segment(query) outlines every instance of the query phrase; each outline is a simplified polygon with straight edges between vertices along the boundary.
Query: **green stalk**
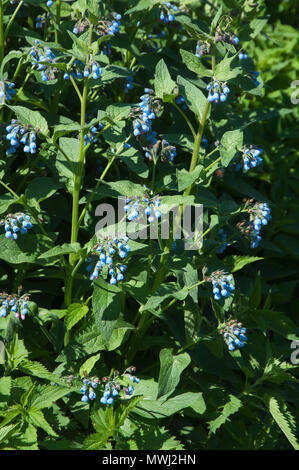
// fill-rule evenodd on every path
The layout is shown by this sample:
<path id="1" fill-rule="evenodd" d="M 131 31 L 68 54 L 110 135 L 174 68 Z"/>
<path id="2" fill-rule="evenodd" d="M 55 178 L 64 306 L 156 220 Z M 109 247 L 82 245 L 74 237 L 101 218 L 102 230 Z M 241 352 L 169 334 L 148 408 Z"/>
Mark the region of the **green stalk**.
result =
<path id="1" fill-rule="evenodd" d="M 1 0 L 0 5 L 0 63 L 1 65 L 4 55 L 4 43 L 3 20 L 3 3 Z"/>
<path id="2" fill-rule="evenodd" d="M 10 19 L 8 24 L 7 24 L 4 35 L 4 41 L 5 41 L 8 35 L 9 30 L 15 18 L 23 3 L 24 3 L 23 0 L 21 0 L 21 1 L 18 5 Z"/>
<path id="3" fill-rule="evenodd" d="M 57 27 L 59 27 L 60 19 L 61 4 L 61 0 L 57 0 L 56 3 L 56 23 Z M 55 33 L 55 42 L 58 43 L 58 32 L 56 28 Z"/>

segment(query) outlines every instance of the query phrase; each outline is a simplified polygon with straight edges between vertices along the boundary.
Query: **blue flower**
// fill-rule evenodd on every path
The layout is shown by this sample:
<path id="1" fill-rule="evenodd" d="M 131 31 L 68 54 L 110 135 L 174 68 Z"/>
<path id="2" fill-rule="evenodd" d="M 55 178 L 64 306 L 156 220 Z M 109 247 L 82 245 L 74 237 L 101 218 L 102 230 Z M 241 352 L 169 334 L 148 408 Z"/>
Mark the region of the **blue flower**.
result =
<path id="1" fill-rule="evenodd" d="M 220 332 L 223 336 L 229 350 L 229 351 L 233 351 L 240 348 L 244 347 L 247 340 L 246 334 L 246 328 L 243 327 L 242 323 L 238 322 L 235 320 L 230 320 L 225 324 L 220 327 Z"/>

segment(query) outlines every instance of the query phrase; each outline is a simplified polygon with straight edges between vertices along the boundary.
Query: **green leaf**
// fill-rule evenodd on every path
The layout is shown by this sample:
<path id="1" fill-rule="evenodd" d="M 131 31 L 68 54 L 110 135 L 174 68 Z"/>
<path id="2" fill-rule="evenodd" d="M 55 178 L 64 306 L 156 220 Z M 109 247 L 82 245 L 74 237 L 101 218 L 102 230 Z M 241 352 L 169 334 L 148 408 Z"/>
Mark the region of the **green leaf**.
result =
<path id="1" fill-rule="evenodd" d="M 30 375 L 57 383 L 62 385 L 66 384 L 56 375 L 55 374 L 48 371 L 45 366 L 38 362 L 34 361 L 26 360 L 24 360 L 19 364 L 18 369 L 24 373 Z"/>
<path id="2" fill-rule="evenodd" d="M 175 87 L 175 82 L 172 80 L 167 67 L 163 59 L 161 59 L 156 66 L 155 73 L 155 80 L 154 82 L 155 86 L 155 90 L 156 96 L 162 99 L 166 96 L 172 95 Z"/>
<path id="3" fill-rule="evenodd" d="M 159 356 L 161 365 L 160 368 L 159 380 L 158 381 L 159 385 L 157 399 L 173 392 L 178 384 L 180 380 L 180 376 L 183 370 L 190 364 L 191 360 L 189 354 L 185 353 L 174 356 L 171 349 L 162 349 Z"/>
<path id="4" fill-rule="evenodd" d="M 238 66 L 233 68 L 232 67 L 232 63 L 236 58 L 238 54 L 237 52 L 237 54 L 231 57 L 226 57 L 216 65 L 214 75 L 217 80 L 222 81 L 226 81 L 234 78 L 243 73 L 242 68 Z"/>
<path id="5" fill-rule="evenodd" d="M 226 258 L 225 257 L 224 262 L 227 268 L 230 272 L 235 272 L 242 269 L 243 267 L 247 265 L 264 259 L 263 257 L 247 256 L 237 255 L 232 255 Z"/>
<path id="6" fill-rule="evenodd" d="M 33 263 L 38 263 L 42 264 L 43 262 L 37 260 L 39 255 L 53 247 L 53 242 L 47 237 L 43 235 L 37 235 L 29 233 L 24 236 L 20 236 L 17 241 L 6 239 L 5 235 L 0 235 L 0 258 L 7 262 L 12 264 Z"/>
<path id="7" fill-rule="evenodd" d="M 222 147 L 220 147 L 221 161 L 223 166 L 227 167 L 236 154 L 237 151 L 242 147 L 243 143 L 243 132 L 239 129 L 237 129 L 233 131 L 228 131 L 223 134 L 221 141 Z"/>
<path id="8" fill-rule="evenodd" d="M 56 246 L 53 248 L 40 255 L 39 258 L 44 259 L 55 257 L 59 258 L 63 255 L 73 253 L 78 253 L 81 249 L 81 245 L 77 242 L 73 243 L 64 243 L 64 244 L 60 246 Z"/>
<path id="9" fill-rule="evenodd" d="M 242 404 L 242 403 L 238 398 L 233 395 L 229 395 L 230 400 L 225 405 L 221 413 L 217 418 L 212 421 L 208 422 L 210 434 L 211 433 L 216 433 L 216 432 L 228 419 L 231 415 L 235 413 L 241 408 Z"/>
<path id="10" fill-rule="evenodd" d="M 122 291 L 118 286 L 114 286 L 107 283 L 104 280 L 100 279 L 94 283 L 94 291 L 92 301 L 94 312 L 96 325 L 97 325 L 107 343 L 108 343 L 119 318 L 121 310 L 121 305 Z"/>
<path id="11" fill-rule="evenodd" d="M 202 119 L 204 111 L 208 102 L 205 96 L 202 91 L 189 81 L 178 75 L 177 81 L 179 89 L 179 93 L 185 98 L 186 103 L 195 114 L 199 121 Z"/>
<path id="12" fill-rule="evenodd" d="M 5 194 L 0 197 L 0 214 L 2 214 L 6 212 L 10 205 L 16 203 L 16 199 L 12 198 L 10 194 Z"/>
<path id="13" fill-rule="evenodd" d="M 83 445 L 83 449 L 86 450 L 103 450 L 104 447 L 108 440 L 109 436 L 108 432 L 107 434 L 100 432 L 102 433 L 95 433 L 90 435 L 85 438 Z"/>
<path id="14" fill-rule="evenodd" d="M 98 361 L 101 355 L 101 353 L 99 353 L 97 354 L 92 356 L 86 360 L 80 368 L 79 373 L 80 377 L 84 377 L 85 374 L 89 375 L 97 361 Z"/>
<path id="15" fill-rule="evenodd" d="M 43 116 L 37 111 L 33 111 L 27 108 L 20 106 L 8 106 L 15 114 L 17 118 L 22 124 L 27 125 L 29 124 L 35 128 L 36 132 L 39 132 L 46 136 L 49 132 L 47 122 Z"/>
<path id="16" fill-rule="evenodd" d="M 42 429 L 48 434 L 54 437 L 59 437 L 50 425 L 46 420 L 41 410 L 34 407 L 30 407 L 28 411 L 28 417 L 30 422 L 36 427 L 38 427 Z"/>
<path id="17" fill-rule="evenodd" d="M 196 57 L 193 53 L 180 49 L 181 56 L 184 63 L 187 67 L 190 70 L 198 75 L 198 77 L 207 77 L 205 76 L 211 77 L 214 73 L 210 70 L 206 69 L 202 63 L 200 58 Z"/>
<path id="18" fill-rule="evenodd" d="M 68 331 L 80 321 L 88 312 L 88 306 L 80 304 L 81 303 L 74 303 L 68 306 L 66 317 L 65 315 L 65 324 L 66 328 Z"/>
<path id="19" fill-rule="evenodd" d="M 40 210 L 39 203 L 50 197 L 57 192 L 58 189 L 61 188 L 61 184 L 58 183 L 52 179 L 47 177 L 37 177 L 30 181 L 26 189 L 25 194 L 29 205 L 33 206 Z"/>
<path id="20" fill-rule="evenodd" d="M 188 289 L 185 287 L 179 290 L 177 284 L 173 283 L 170 283 L 159 286 L 157 290 L 147 301 L 142 310 L 154 309 L 160 305 L 165 299 L 172 296 L 180 300 L 184 300 L 188 294 Z"/>
<path id="21" fill-rule="evenodd" d="M 192 184 L 198 179 L 201 172 L 203 168 L 201 165 L 199 165 L 191 172 L 190 172 L 185 169 L 176 169 L 176 176 L 178 183 L 178 191 L 181 192 Z"/>
<path id="22" fill-rule="evenodd" d="M 71 392 L 70 391 L 70 388 L 65 386 L 43 385 L 36 385 L 29 399 L 29 403 L 31 407 L 38 409 L 49 408 L 57 400 Z"/>
<path id="23" fill-rule="evenodd" d="M 296 429 L 293 423 L 295 422 L 294 418 L 290 414 L 288 410 L 286 409 L 286 405 L 284 401 L 280 397 L 276 396 L 272 396 L 266 395 L 264 399 L 267 405 L 272 416 L 295 450 L 299 450 L 299 444 L 297 440 L 296 433 Z"/>
<path id="24" fill-rule="evenodd" d="M 0 379 L 0 402 L 4 402 L 9 400 L 11 389 L 12 384 L 12 380 L 11 377 L 3 377 L 1 378 Z"/>

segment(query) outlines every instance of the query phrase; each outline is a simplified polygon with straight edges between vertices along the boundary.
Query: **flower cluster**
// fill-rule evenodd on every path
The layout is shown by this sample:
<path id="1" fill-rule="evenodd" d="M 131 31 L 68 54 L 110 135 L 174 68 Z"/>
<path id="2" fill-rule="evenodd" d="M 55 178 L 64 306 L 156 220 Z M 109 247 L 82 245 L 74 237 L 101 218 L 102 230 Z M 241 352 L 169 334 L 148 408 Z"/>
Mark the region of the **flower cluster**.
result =
<path id="1" fill-rule="evenodd" d="M 109 35 L 113 36 L 120 31 L 120 22 L 122 15 L 115 12 L 111 14 L 111 19 L 99 20 L 95 28 L 99 36 Z M 76 35 L 83 32 L 88 28 L 90 24 L 89 20 L 84 18 L 76 22 L 73 29 L 73 33 Z"/>
<path id="2" fill-rule="evenodd" d="M 0 104 L 3 104 L 4 102 L 5 101 L 9 102 L 13 97 L 16 93 L 15 89 L 15 84 L 12 82 L 4 82 L 3 85 L 3 89 L 0 85 Z M 1 86 L 1 82 L 0 84 Z"/>
<path id="3" fill-rule="evenodd" d="M 6 138 L 10 143 L 10 148 L 6 151 L 6 155 L 8 155 L 16 153 L 16 150 L 22 143 L 23 147 L 23 152 L 28 153 L 35 154 L 37 149 L 36 140 L 36 133 L 40 129 L 33 129 L 29 124 L 24 126 L 17 120 L 13 119 L 9 125 L 5 127 L 7 132 Z"/>
<path id="4" fill-rule="evenodd" d="M 213 102 L 218 103 L 218 101 L 225 102 L 230 91 L 229 87 L 224 83 L 214 80 L 214 81 L 209 83 L 206 88 L 209 91 L 208 98 L 207 98 L 209 102 Z"/>
<path id="5" fill-rule="evenodd" d="M 225 325 L 221 327 L 220 332 L 223 336 L 226 344 L 227 344 L 229 351 L 233 351 L 236 349 L 244 347 L 246 340 L 247 342 L 247 337 L 245 336 L 246 330 L 241 323 L 234 320 L 229 320 Z"/>
<path id="6" fill-rule="evenodd" d="M 179 11 L 179 8 L 175 5 L 174 5 L 169 2 L 165 2 L 163 6 L 162 7 L 160 14 L 160 21 L 166 24 L 170 22 L 171 22 L 175 21 L 175 17 L 173 13 L 171 12 L 175 12 Z"/>
<path id="7" fill-rule="evenodd" d="M 104 128 L 104 124 L 100 123 L 99 122 L 98 126 L 95 125 L 90 128 L 87 134 L 84 135 L 84 146 L 86 146 L 89 142 L 94 141 L 92 142 L 97 142 L 97 138 L 95 138 L 95 135 Z"/>
<path id="8" fill-rule="evenodd" d="M 38 71 L 41 71 L 41 77 L 42 81 L 46 81 L 55 79 L 58 75 L 59 72 L 55 66 L 55 55 L 49 47 L 44 48 L 40 47 L 40 41 L 35 39 L 35 45 L 30 49 L 30 53 L 32 60 L 33 65 L 36 66 Z"/>
<path id="9" fill-rule="evenodd" d="M 114 399 L 118 396 L 123 392 L 128 396 L 132 395 L 134 391 L 134 385 L 124 385 L 119 383 L 118 378 L 118 372 L 116 371 L 113 378 L 108 377 L 104 377 L 103 380 L 105 382 L 105 388 L 102 396 L 100 400 L 100 403 L 110 405 L 114 403 Z M 122 378 L 127 377 L 131 382 L 139 383 L 140 379 L 132 375 L 136 370 L 135 366 L 131 366 L 122 374 Z"/>
<path id="10" fill-rule="evenodd" d="M 135 137 L 139 136 L 143 134 L 151 133 L 152 122 L 156 117 L 154 105 L 155 104 L 154 91 L 145 87 L 144 93 L 140 98 L 141 101 L 139 102 L 138 107 L 133 110 L 134 119 L 133 122 L 133 126 L 134 130 L 133 133 Z"/>
<path id="11" fill-rule="evenodd" d="M 145 152 L 145 157 L 152 161 L 152 160 L 156 161 L 160 158 L 161 162 L 173 162 L 176 155 L 176 147 L 169 144 L 169 142 L 164 139 L 158 141 L 156 137 L 156 132 L 152 132 L 150 143 L 146 147 L 142 147 Z"/>
<path id="12" fill-rule="evenodd" d="M 89 400 L 93 400 L 96 398 L 96 394 L 94 390 L 96 389 L 99 384 L 99 379 L 96 377 L 91 379 L 85 378 L 83 380 L 83 384 L 80 390 L 83 396 L 82 395 L 81 401 L 84 402 L 88 402 Z"/>
<path id="13" fill-rule="evenodd" d="M 36 29 L 42 29 L 46 21 L 45 15 L 37 15 L 35 19 L 36 22 L 35 27 L 36 25 Z"/>
<path id="14" fill-rule="evenodd" d="M 260 165 L 263 163 L 263 159 L 260 155 L 263 153 L 263 149 L 258 149 L 255 145 L 251 145 L 243 148 L 242 151 L 241 162 L 236 163 L 235 166 L 235 170 L 238 171 L 243 167 L 243 171 L 247 172 L 251 168 L 255 168 L 255 167 Z"/>
<path id="15" fill-rule="evenodd" d="M 94 255 L 98 256 L 98 260 L 95 266 L 90 262 L 94 259 L 89 257 L 88 262 L 87 271 L 92 272 L 90 276 L 90 281 L 98 278 L 100 273 L 106 268 L 110 277 L 110 284 L 114 285 L 123 280 L 127 266 L 117 261 L 117 255 L 121 260 L 126 259 L 130 250 L 129 237 L 123 235 L 120 239 L 116 238 L 110 239 L 107 237 L 102 240 L 101 244 L 97 244 L 93 247 L 95 251 Z"/>
<path id="16" fill-rule="evenodd" d="M 267 203 L 257 203 L 249 209 L 250 217 L 250 222 L 252 230 L 251 233 L 251 248 L 256 248 L 261 240 L 260 232 L 262 227 L 268 224 L 269 220 L 271 220 L 271 210 Z"/>
<path id="17" fill-rule="evenodd" d="M 160 218 L 162 214 L 158 208 L 159 208 L 161 204 L 160 197 L 156 196 L 152 198 L 146 193 L 143 198 L 139 197 L 135 198 L 130 197 L 126 198 L 126 200 L 124 208 L 127 214 L 127 219 L 130 221 L 134 221 L 139 218 L 140 214 L 140 209 L 144 210 L 144 214 L 148 217 L 148 222 L 153 222 L 155 218 L 158 219 Z"/>
<path id="18" fill-rule="evenodd" d="M 101 381 L 104 385 L 105 383 L 103 393 L 100 399 L 101 404 L 110 405 L 114 404 L 114 399 L 118 396 L 131 396 L 134 390 L 134 386 L 128 384 L 128 380 L 134 383 L 139 383 L 140 379 L 132 375 L 137 369 L 133 366 L 129 366 L 123 374 L 119 375 L 119 372 L 115 371 L 112 378 L 110 377 L 103 377 L 102 381 L 97 377 L 88 378 L 86 373 L 83 380 L 83 384 L 80 390 L 82 394 L 81 401 L 86 403 L 90 400 L 94 400 L 97 396 L 95 391 L 99 386 Z"/>
<path id="19" fill-rule="evenodd" d="M 241 51 L 238 56 L 240 60 L 246 60 L 248 57 L 247 53 L 243 51 Z"/>
<path id="20" fill-rule="evenodd" d="M 224 31 L 219 28 L 217 28 L 217 30 L 215 34 L 215 38 L 216 42 L 225 42 L 229 43 L 233 45 L 238 45 L 240 41 L 238 37 L 235 34 Z"/>
<path id="21" fill-rule="evenodd" d="M 28 230 L 32 228 L 31 216 L 20 212 L 13 214 L 9 214 L 2 220 L 0 220 L 0 225 L 4 225 L 5 233 L 5 237 L 8 239 L 12 239 L 17 240 L 19 234 L 26 234 Z"/>
<path id="22" fill-rule="evenodd" d="M 54 2 L 53 0 L 48 0 L 46 3 L 47 6 L 49 7 L 53 6 Z"/>
<path id="23" fill-rule="evenodd" d="M 214 299 L 220 301 L 221 297 L 226 298 L 230 296 L 235 289 L 235 287 L 233 283 L 232 284 L 233 276 L 227 273 L 226 274 L 223 270 L 219 270 L 214 272 L 208 277 L 205 280 L 212 283 L 213 289 Z"/>
<path id="24" fill-rule="evenodd" d="M 196 46 L 195 55 L 196 57 L 201 58 L 201 57 L 209 54 L 211 50 L 211 48 L 210 44 L 206 43 L 201 44 L 200 42 L 197 42 Z"/>
<path id="25" fill-rule="evenodd" d="M 28 306 L 29 295 L 25 294 L 21 296 L 22 287 L 20 286 L 17 294 L 8 294 L 4 292 L 0 294 L 0 318 L 5 318 L 10 312 L 14 312 L 16 318 L 20 318 L 24 320 L 29 311 Z"/>
<path id="26" fill-rule="evenodd" d="M 224 252 L 228 245 L 226 239 L 227 241 L 227 235 L 222 228 L 218 231 L 217 238 L 221 240 L 222 241 L 222 245 L 217 249 L 217 252 L 218 254 L 222 254 Z"/>

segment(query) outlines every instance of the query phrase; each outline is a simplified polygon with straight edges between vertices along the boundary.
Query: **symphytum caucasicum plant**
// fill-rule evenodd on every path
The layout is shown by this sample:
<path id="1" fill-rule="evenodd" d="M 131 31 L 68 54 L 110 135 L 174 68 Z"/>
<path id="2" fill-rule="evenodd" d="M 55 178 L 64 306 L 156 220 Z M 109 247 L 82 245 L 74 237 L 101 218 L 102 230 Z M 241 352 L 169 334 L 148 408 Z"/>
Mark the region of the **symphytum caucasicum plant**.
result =
<path id="1" fill-rule="evenodd" d="M 297 284 L 298 232 L 298 165 L 297 107 L 290 99 L 298 65 L 298 33 L 294 28 L 296 2 L 279 2 L 223 0 L 162 2 L 157 0 L 104 1 L 90 0 L 66 1 L 0 0 L 0 337 L 1 341 L 0 416 L 0 449 L 157 449 L 299 449 L 295 425 L 298 417 L 298 365 L 290 361 L 290 344 L 298 339 L 298 302 L 293 296 Z"/>

